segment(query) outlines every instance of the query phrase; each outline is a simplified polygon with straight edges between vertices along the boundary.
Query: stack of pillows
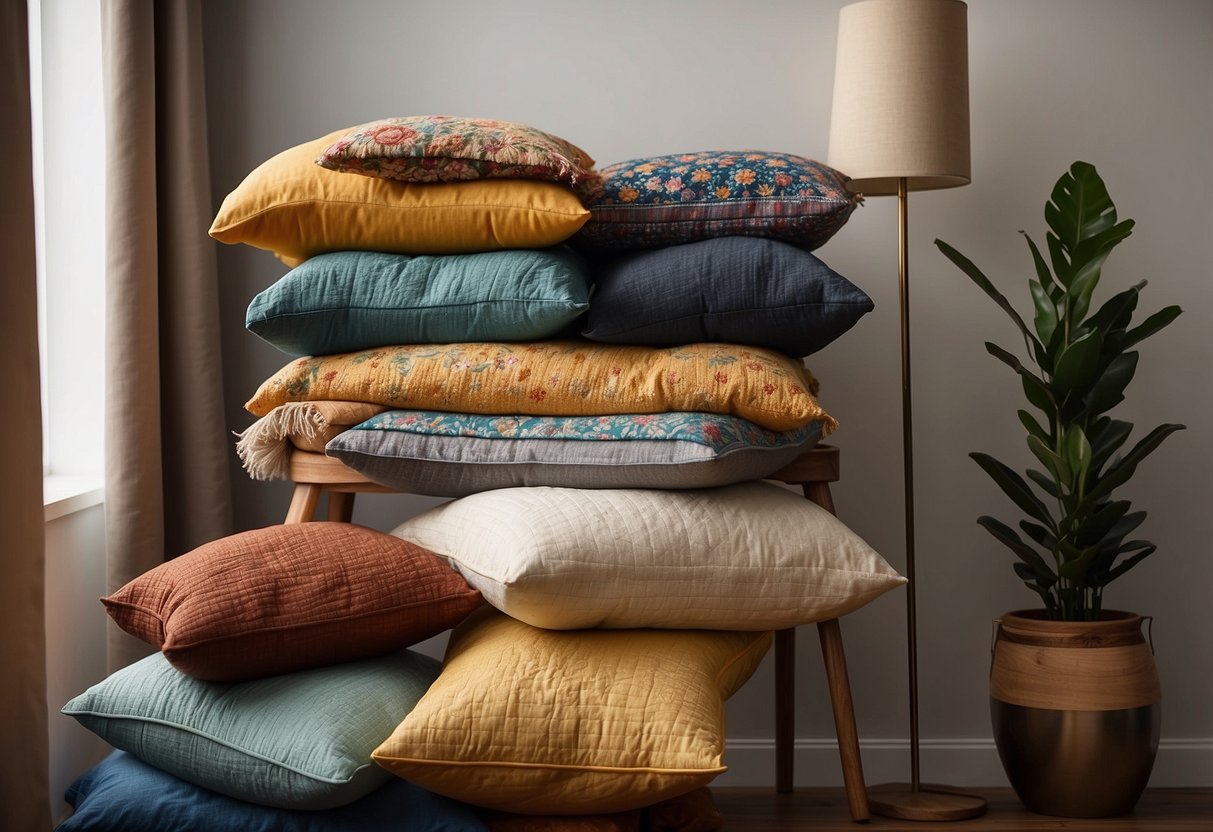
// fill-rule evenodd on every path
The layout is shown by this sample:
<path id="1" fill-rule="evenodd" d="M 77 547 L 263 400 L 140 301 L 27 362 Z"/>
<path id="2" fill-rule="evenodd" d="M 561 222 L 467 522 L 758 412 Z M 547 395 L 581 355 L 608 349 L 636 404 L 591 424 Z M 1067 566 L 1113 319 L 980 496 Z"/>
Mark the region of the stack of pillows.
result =
<path id="1" fill-rule="evenodd" d="M 74 699 L 64 710 L 146 764 L 250 804 L 312 810 L 365 802 L 390 774 L 442 796 L 504 812 L 550 815 L 625 812 L 692 792 L 723 771 L 723 703 L 756 669 L 777 629 L 841 616 L 903 582 L 880 556 L 824 509 L 761 479 L 807 451 L 836 424 L 815 399 L 816 383 L 799 359 L 840 336 L 872 307 L 868 297 L 809 253 L 842 226 L 854 206 L 837 172 L 802 157 L 770 153 L 699 153 L 632 161 L 596 171 L 588 154 L 559 137 L 507 122 L 428 116 L 377 121 L 285 151 L 259 167 L 225 200 L 210 232 L 219 240 L 270 249 L 293 270 L 251 302 L 248 329 L 295 357 L 262 385 L 246 407 L 264 422 L 305 404 L 347 405 L 376 415 L 327 438 L 326 452 L 377 481 L 405 491 L 459 498 L 407 521 L 388 536 L 349 524 L 315 523 L 245 532 L 166 563 L 104 600 L 118 624 L 163 650 Z M 403 647 L 455 625 L 441 669 Z M 245 749 L 242 726 L 266 745 Z M 231 754 L 255 761 L 240 771 Z"/>

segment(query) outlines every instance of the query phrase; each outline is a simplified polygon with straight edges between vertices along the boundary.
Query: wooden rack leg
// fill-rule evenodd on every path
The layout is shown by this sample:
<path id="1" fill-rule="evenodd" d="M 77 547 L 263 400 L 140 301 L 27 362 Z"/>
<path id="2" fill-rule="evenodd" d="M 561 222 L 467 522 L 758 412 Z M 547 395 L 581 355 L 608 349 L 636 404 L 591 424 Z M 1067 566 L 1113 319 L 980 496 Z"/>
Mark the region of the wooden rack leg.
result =
<path id="1" fill-rule="evenodd" d="M 351 522 L 353 515 L 354 493 L 345 491 L 329 491 L 328 496 L 328 520 L 338 522 Z"/>
<path id="2" fill-rule="evenodd" d="M 317 505 L 322 488 L 319 484 L 303 483 L 297 483 L 295 488 L 290 506 L 284 524 L 293 524 L 311 521 L 314 517 Z"/>
<path id="3" fill-rule="evenodd" d="M 846 794 L 852 819 L 857 822 L 867 821 L 870 816 L 866 790 L 863 774 L 852 700 L 843 648 L 840 625 L 836 618 L 817 623 L 832 705 Z"/>
<path id="4" fill-rule="evenodd" d="M 795 730 L 795 629 L 783 629 L 775 632 L 775 673 L 776 699 L 775 722 L 776 792 L 783 794 L 791 793 L 793 789 Z"/>

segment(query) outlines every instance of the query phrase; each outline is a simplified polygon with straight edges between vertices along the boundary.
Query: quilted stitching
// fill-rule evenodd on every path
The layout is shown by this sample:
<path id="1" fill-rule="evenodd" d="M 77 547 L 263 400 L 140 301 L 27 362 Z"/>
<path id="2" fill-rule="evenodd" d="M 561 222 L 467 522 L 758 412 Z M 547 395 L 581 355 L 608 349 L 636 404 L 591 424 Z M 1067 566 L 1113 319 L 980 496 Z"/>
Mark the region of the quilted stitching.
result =
<path id="1" fill-rule="evenodd" d="M 270 527 L 237 534 L 208 544 L 154 568 L 101 601 L 120 627 L 159 648 L 178 670 L 201 679 L 227 681 L 256 678 L 381 654 L 413 644 L 455 625 L 480 604 L 479 594 L 433 553 L 380 532 L 350 524 L 323 522 Z"/>

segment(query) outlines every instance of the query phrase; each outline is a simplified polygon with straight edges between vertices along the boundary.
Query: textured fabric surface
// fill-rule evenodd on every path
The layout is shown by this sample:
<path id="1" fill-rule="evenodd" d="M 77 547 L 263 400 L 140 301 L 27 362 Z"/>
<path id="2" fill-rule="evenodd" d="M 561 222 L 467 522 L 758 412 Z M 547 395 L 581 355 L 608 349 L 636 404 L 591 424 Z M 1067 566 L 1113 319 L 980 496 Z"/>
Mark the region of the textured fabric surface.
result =
<path id="1" fill-rule="evenodd" d="M 406 521 L 392 533 L 446 556 L 491 605 L 530 625 L 554 629 L 659 627 L 740 630 L 779 629 L 841 616 L 905 582 L 877 553 L 828 511 L 794 493 L 770 483 L 757 482 L 692 492 L 627 489 L 593 491 L 558 488 L 512 488 L 472 495 L 431 509 Z"/>
<path id="2" fill-rule="evenodd" d="M 384 413 L 334 437 L 325 452 L 375 481 L 406 492 L 443 496 L 460 496 L 499 488 L 550 485 L 577 488 L 703 488 L 760 478 L 772 473 L 815 446 L 821 431 L 820 421 L 784 432 L 769 431 L 737 417 L 695 412 L 605 416 L 541 417 L 493 416 L 398 410 Z"/>
<path id="3" fill-rule="evenodd" d="M 403 651 L 394 655 L 235 684 L 208 683 L 183 675 L 157 653 L 115 673 L 66 704 L 62 711 L 113 745 L 172 775 L 237 799 L 268 806 L 301 809 L 327 809 L 356 801 L 391 778 L 370 761 L 371 751 L 391 733 L 439 675 L 439 663 L 418 653 Z"/>
<path id="4" fill-rule="evenodd" d="M 122 751 L 114 751 L 107 759 L 82 775 L 69 788 L 66 797 L 76 812 L 56 828 L 56 832 L 251 832 L 461 832 L 484 832 L 488 828 L 471 808 L 395 778 L 364 797 L 343 807 L 312 812 L 270 808 L 234 799 L 194 785 L 155 768 Z"/>
<path id="5" fill-rule="evenodd" d="M 106 0 L 101 4 L 102 70 L 105 99 L 106 283 L 104 400 L 106 588 L 110 592 L 166 559 L 232 532 L 232 520 L 215 245 L 202 232 L 212 209 L 200 0 L 152 4 L 137 0 Z M 112 671 L 146 654 L 146 646 L 111 625 L 108 634 L 108 667 Z"/>
<path id="6" fill-rule="evenodd" d="M 805 356 L 821 349 L 850 329 L 874 304 L 864 292 L 808 252 L 780 241 L 755 237 L 724 237 L 620 257 L 603 264 L 596 277 L 594 300 L 586 319 L 583 336 L 596 341 L 664 346 L 713 341 L 745 344 L 771 349 L 793 356 Z"/>
<path id="7" fill-rule="evenodd" d="M 3 532 L 3 579 L 0 584 L 0 665 L 4 668 L 5 682 L 0 688 L 0 734 L 8 751 L 0 765 L 0 811 L 6 832 L 44 832 L 51 824 L 48 778 L 45 522 L 42 487 L 43 470 L 37 270 L 32 159 L 29 56 L 30 34 L 26 2 L 0 5 L 0 122 L 0 153 L 6 164 L 0 166 L 0 244 L 4 265 L 4 302 L 0 307 L 0 345 L 9 365 L 5 377 L 5 402 L 0 411 L 0 430 L 10 443 L 0 462 L 5 494 L 0 503 L 0 528 Z"/>
<path id="8" fill-rule="evenodd" d="M 585 151 L 561 138 L 526 125 L 497 120 L 438 115 L 425 115 L 384 119 L 352 128 L 323 152 L 315 163 L 325 168 L 409 182 L 445 182 L 489 178 L 545 179 L 576 185 L 588 178 L 595 161 Z"/>
<path id="9" fill-rule="evenodd" d="M 759 236 L 780 239 L 811 250 L 821 245 L 846 223 L 857 201 L 846 191 L 843 174 L 819 162 L 792 154 L 761 151 L 706 151 L 638 159 L 617 163 L 600 170 L 601 187 L 588 204 L 593 215 L 573 240 L 577 245 L 592 249 L 619 250 L 654 248 L 731 235 Z"/>
<path id="10" fill-rule="evenodd" d="M 281 152 L 255 169 L 224 200 L 210 230 L 211 237 L 228 244 L 243 243 L 274 252 L 286 265 L 295 266 L 312 256 L 330 251 L 360 250 L 418 254 L 449 254 L 517 248 L 544 248 L 558 244 L 573 234 L 590 216 L 576 195 L 560 183 L 517 179 L 487 179 L 469 182 L 414 185 L 326 170 L 314 164 L 314 159 L 345 132 L 340 131 Z"/>
<path id="11" fill-rule="evenodd" d="M 123 629 L 157 647 L 178 670 L 200 679 L 226 682 L 257 678 L 379 655 L 414 644 L 454 626 L 481 603 L 478 593 L 436 555 L 386 534 L 349 523 L 315 522 L 267 527 L 222 538 L 156 567 L 102 600 L 109 614 Z"/>
<path id="12" fill-rule="evenodd" d="M 245 408 L 258 417 L 287 401 L 356 400 L 403 408 L 486 414 L 581 415 L 699 411 L 732 414 L 772 430 L 788 430 L 819 420 L 826 436 L 837 424 L 814 399 L 816 382 L 800 362 L 774 352 L 725 344 L 699 344 L 667 349 L 596 344 L 576 341 L 557 341 L 528 344 L 480 343 L 393 346 L 349 354 L 303 358 L 290 362 L 263 383 Z"/>
<path id="13" fill-rule="evenodd" d="M 609 813 L 639 808 L 704 785 L 724 770 L 723 702 L 751 675 L 771 643 L 771 633 L 664 631 L 593 631 L 562 633 L 539 629 L 486 609 L 477 613 L 453 632 L 440 678 L 373 756 L 378 763 L 399 776 L 439 793 L 499 810 L 531 814 Z"/>
<path id="14" fill-rule="evenodd" d="M 588 264 L 567 248 L 542 251 L 521 250 L 440 256 L 415 256 L 369 252 L 335 252 L 311 258 L 252 299 L 247 311 L 246 327 L 267 342 L 291 355 L 323 355 L 376 347 L 387 344 L 538 340 L 556 335 L 588 308 L 590 283 Z"/>

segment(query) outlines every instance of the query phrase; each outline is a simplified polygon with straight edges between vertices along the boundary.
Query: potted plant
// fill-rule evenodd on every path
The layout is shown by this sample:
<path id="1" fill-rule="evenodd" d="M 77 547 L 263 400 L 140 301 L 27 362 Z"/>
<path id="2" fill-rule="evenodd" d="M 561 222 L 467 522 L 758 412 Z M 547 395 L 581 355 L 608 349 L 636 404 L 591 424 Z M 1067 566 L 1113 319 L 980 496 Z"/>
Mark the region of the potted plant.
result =
<path id="1" fill-rule="evenodd" d="M 1029 407 L 1016 411 L 1036 466 L 1021 474 L 986 453 L 970 454 L 1024 515 L 1015 528 L 987 515 L 977 522 L 1015 555 L 1014 571 L 1043 601 L 1043 608 L 1010 613 L 999 619 L 991 677 L 991 705 L 996 743 L 1010 781 L 1027 807 L 1046 814 L 1086 817 L 1120 814 L 1131 810 L 1145 787 L 1157 748 L 1160 692 L 1151 649 L 1141 632 L 1142 616 L 1103 609 L 1103 590 L 1155 551 L 1154 543 L 1129 537 L 1147 516 L 1112 493 L 1131 479 L 1139 464 L 1182 424 L 1161 424 L 1125 450 L 1133 425 L 1107 414 L 1121 401 L 1138 365 L 1135 345 L 1170 324 L 1182 311 L 1172 305 L 1130 325 L 1145 280 L 1094 307 L 1093 299 L 1106 257 L 1132 232 L 1133 220 L 1121 220 L 1094 166 L 1076 161 L 1056 184 L 1045 207 L 1047 255 L 1025 234 L 1035 270 L 1027 282 L 1034 310 L 1031 328 L 989 279 L 965 256 L 938 239 L 938 249 L 1008 314 L 1023 336 L 1028 360 L 987 341 L 987 351 L 1017 374 Z"/>

